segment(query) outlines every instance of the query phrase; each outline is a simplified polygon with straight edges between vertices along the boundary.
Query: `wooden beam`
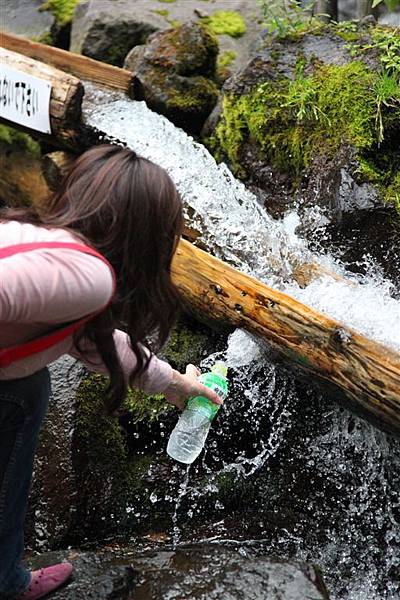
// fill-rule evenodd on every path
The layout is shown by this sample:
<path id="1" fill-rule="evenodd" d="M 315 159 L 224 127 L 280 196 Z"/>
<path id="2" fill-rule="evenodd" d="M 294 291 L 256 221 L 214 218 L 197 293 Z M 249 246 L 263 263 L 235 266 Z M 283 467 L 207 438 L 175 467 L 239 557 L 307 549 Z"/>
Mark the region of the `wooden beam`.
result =
<path id="1" fill-rule="evenodd" d="M 3 32 L 0 35 L 0 46 L 9 50 L 23 54 L 28 57 L 46 63 L 73 75 L 81 79 L 91 81 L 104 86 L 118 89 L 127 93 L 130 92 L 132 76 L 131 72 L 87 57 L 64 50 L 36 42 L 7 33 Z"/>
<path id="2" fill-rule="evenodd" d="M 349 399 L 349 409 L 355 409 L 380 428 L 400 436 L 400 354 L 379 344 L 288 296 L 233 268 L 182 239 L 178 247 L 172 266 L 173 279 L 185 303 L 208 318 L 243 328 L 262 338 L 272 345 L 289 363 L 319 379 L 333 384 L 344 392 Z"/>

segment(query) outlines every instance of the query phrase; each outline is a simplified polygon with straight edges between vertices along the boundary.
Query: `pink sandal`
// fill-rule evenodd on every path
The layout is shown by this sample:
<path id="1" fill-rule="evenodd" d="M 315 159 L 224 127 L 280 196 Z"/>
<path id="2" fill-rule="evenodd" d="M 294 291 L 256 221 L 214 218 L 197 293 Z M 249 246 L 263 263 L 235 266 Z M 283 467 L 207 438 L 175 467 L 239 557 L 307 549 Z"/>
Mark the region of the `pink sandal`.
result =
<path id="1" fill-rule="evenodd" d="M 19 596 L 17 600 L 36 600 L 45 596 L 61 586 L 69 577 L 73 569 L 72 565 L 66 561 L 52 566 L 41 569 L 37 571 L 32 571 L 31 576 L 31 582 L 29 588 Z"/>

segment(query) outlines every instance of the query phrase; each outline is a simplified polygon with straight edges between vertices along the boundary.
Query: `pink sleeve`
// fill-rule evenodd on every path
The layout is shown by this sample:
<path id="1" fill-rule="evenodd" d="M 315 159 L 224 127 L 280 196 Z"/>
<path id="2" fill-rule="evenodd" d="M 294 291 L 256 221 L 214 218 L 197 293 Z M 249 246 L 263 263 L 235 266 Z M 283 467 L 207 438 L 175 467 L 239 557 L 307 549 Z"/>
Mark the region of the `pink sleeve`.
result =
<path id="1" fill-rule="evenodd" d="M 135 385 L 146 393 L 151 394 L 161 393 L 167 388 L 171 381 L 172 377 L 172 368 L 169 364 L 153 355 L 150 362 L 147 370 L 140 378 L 135 381 Z M 136 358 L 130 346 L 127 334 L 119 330 L 114 330 L 114 339 L 116 347 L 125 375 L 128 378 L 136 363 Z M 100 373 L 107 374 L 107 370 L 94 346 L 89 343 L 86 345 L 82 344 L 83 355 L 76 349 L 71 351 L 70 354 L 85 364 L 88 369 Z"/>
<path id="2" fill-rule="evenodd" d="M 16 254 L 0 261 L 0 318 L 2 322 L 53 324 L 73 321 L 98 310 L 105 306 L 112 296 L 113 284 L 112 274 L 108 266 L 97 258 L 72 249 L 53 249 L 43 248 L 30 252 Z"/>

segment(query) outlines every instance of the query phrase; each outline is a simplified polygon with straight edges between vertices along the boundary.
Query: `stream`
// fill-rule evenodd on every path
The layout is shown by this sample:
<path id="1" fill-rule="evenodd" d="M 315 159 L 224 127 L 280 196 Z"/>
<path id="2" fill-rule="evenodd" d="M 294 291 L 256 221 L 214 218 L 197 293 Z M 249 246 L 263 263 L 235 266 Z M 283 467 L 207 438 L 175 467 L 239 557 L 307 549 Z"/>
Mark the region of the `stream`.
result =
<path id="1" fill-rule="evenodd" d="M 321 567 L 333 600 L 395 600 L 400 598 L 400 545 L 399 522 L 400 444 L 305 384 L 300 384 L 283 367 L 274 365 L 269 358 L 269 350 L 244 331 L 238 330 L 230 335 L 226 349 L 208 357 L 201 366 L 204 370 L 218 358 L 228 363 L 232 402 L 227 401 L 217 418 L 201 458 L 189 468 L 176 464 L 170 484 L 170 493 L 161 500 L 170 502 L 173 525 L 169 541 L 174 548 L 193 542 L 236 548 L 243 556 L 275 555 L 313 562 Z M 400 310 L 399 289 L 386 278 L 371 257 L 364 256 L 362 272 L 349 271 L 345 262 L 324 246 L 324 218 L 316 209 L 304 215 L 321 233 L 311 252 L 309 242 L 297 233 L 302 220 L 294 210 L 279 221 L 270 218 L 254 195 L 222 164 L 218 165 L 206 149 L 163 117 L 150 111 L 143 102 L 131 101 L 115 93 L 104 93 L 85 83 L 84 119 L 88 125 L 104 133 L 104 140 L 119 141 L 167 169 L 183 198 L 185 215 L 200 234 L 201 240 L 214 255 L 321 312 L 396 350 L 400 350 Z M 295 266 L 304 262 L 315 262 L 357 284 L 356 286 L 324 275 L 302 290 L 292 276 Z M 198 516 L 209 509 L 211 517 L 208 525 L 197 526 Z M 226 497 L 221 499 L 221 482 L 226 482 Z M 153 504 L 160 500 L 155 492 L 150 499 Z"/>

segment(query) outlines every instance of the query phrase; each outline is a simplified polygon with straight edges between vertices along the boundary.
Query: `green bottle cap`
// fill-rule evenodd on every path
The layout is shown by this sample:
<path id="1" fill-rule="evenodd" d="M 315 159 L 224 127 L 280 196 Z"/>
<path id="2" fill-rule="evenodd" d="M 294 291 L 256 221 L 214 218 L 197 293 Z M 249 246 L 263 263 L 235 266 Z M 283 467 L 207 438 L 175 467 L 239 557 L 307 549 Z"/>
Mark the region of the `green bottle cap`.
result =
<path id="1" fill-rule="evenodd" d="M 220 375 L 225 378 L 227 375 L 228 368 L 227 367 L 223 362 L 218 362 L 211 368 L 211 372 Z"/>

